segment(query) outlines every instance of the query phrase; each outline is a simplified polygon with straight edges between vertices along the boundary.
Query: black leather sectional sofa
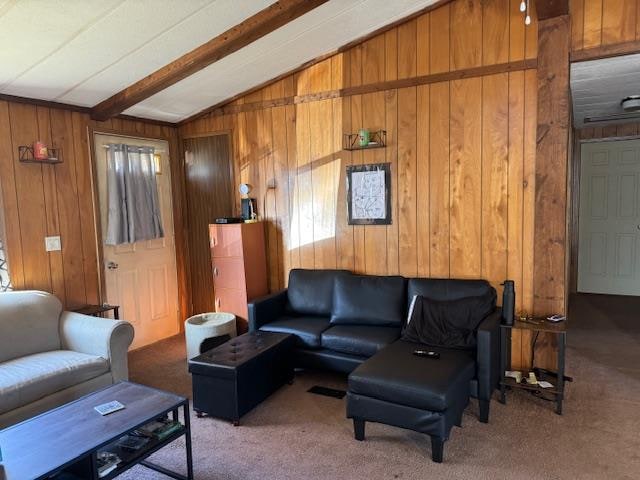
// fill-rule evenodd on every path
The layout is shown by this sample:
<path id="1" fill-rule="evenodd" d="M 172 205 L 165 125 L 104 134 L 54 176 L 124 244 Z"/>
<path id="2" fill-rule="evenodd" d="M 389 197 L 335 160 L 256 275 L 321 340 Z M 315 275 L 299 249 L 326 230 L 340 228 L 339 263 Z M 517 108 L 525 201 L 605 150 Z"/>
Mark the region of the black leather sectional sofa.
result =
<path id="1" fill-rule="evenodd" d="M 420 345 L 400 340 L 412 299 L 417 295 L 439 301 L 452 301 L 496 292 L 485 280 L 431 279 L 356 275 L 344 270 L 309 270 L 295 269 L 290 272 L 288 289 L 254 301 L 249 306 L 249 329 L 292 334 L 296 337 L 292 359 L 295 367 L 329 369 L 350 374 L 346 416 L 353 418 L 356 438 L 363 439 L 365 420 L 391 424 L 431 435 L 434 461 L 442 461 L 442 446 L 452 426 L 459 424 L 470 395 L 479 399 L 481 422 L 488 422 L 490 400 L 499 378 L 499 326 L 501 314 L 498 308 L 483 320 L 476 331 L 477 346 L 473 351 L 430 347 L 441 354 L 437 361 L 417 357 L 412 353 Z"/>

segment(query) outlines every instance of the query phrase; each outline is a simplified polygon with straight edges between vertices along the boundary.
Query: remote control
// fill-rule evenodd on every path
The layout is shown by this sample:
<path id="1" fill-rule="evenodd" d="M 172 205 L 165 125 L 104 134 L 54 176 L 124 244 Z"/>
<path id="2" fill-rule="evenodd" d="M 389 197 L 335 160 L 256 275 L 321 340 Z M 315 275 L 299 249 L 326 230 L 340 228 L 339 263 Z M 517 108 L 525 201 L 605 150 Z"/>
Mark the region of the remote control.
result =
<path id="1" fill-rule="evenodd" d="M 123 409 L 126 407 L 118 401 L 112 401 L 95 407 L 94 408 L 97 412 L 104 416 Z"/>
<path id="2" fill-rule="evenodd" d="M 434 359 L 438 359 L 440 358 L 440 354 L 438 352 L 425 350 L 417 349 L 418 350 L 414 350 L 413 354 L 417 356 L 422 357 Z"/>

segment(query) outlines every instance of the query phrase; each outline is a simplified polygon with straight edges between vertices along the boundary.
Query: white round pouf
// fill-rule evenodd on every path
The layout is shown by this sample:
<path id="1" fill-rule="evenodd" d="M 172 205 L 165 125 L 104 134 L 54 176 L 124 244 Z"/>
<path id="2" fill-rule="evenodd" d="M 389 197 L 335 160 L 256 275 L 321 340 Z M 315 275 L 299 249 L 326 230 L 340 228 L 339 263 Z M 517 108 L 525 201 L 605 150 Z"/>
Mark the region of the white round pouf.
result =
<path id="1" fill-rule="evenodd" d="M 218 337 L 224 335 L 236 336 L 236 316 L 230 313 L 216 312 L 195 315 L 189 318 L 185 322 L 185 333 L 187 352 L 187 360 L 195 357 L 200 354 L 200 346 L 207 338 Z"/>

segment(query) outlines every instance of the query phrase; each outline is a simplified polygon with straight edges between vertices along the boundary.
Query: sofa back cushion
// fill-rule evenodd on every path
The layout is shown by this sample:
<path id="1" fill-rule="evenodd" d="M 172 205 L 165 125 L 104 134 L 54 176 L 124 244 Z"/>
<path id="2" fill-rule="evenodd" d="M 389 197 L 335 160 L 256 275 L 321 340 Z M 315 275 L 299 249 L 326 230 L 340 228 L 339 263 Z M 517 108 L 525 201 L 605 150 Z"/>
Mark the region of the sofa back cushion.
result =
<path id="1" fill-rule="evenodd" d="M 395 276 L 386 277 L 380 276 L 371 276 L 352 275 L 337 277 L 334 290 L 333 311 L 331 319 L 331 324 L 354 324 L 388 326 L 402 326 L 405 308 L 406 281 L 403 277 Z"/>
<path id="2" fill-rule="evenodd" d="M 18 291 L 12 292 L 0 293 L 0 363 L 16 358 L 37 353 L 60 349 L 59 322 L 62 306 L 59 300 L 54 296 L 48 293 L 36 291 Z"/>
<path id="3" fill-rule="evenodd" d="M 419 295 L 433 300 L 444 301 L 456 300 L 469 297 L 495 294 L 495 290 L 490 283 L 482 279 L 443 279 L 421 278 L 413 278 L 408 280 L 407 295 L 407 305 L 410 305 L 414 296 Z"/>
<path id="4" fill-rule="evenodd" d="M 287 307 L 290 312 L 305 315 L 330 316 L 332 311 L 334 284 L 335 279 L 342 276 L 350 275 L 350 272 L 343 270 L 316 270 L 294 269 L 290 271 L 287 295 L 288 299 L 288 303 Z"/>

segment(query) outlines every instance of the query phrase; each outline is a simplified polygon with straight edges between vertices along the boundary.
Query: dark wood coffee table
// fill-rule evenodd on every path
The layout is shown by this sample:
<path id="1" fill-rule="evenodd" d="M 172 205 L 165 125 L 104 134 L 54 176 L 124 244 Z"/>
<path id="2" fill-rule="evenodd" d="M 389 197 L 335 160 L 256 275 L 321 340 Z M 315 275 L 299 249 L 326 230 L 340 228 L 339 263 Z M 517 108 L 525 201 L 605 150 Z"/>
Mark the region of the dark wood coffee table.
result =
<path id="1" fill-rule="evenodd" d="M 0 442 L 3 460 L 0 466 L 0 479 L 12 480 L 43 479 L 65 474 L 71 474 L 63 478 L 74 478 L 107 480 L 119 475 L 135 465 L 140 464 L 176 479 L 193 480 L 193 474 L 189 414 L 189 404 L 186 398 L 148 387 L 128 382 L 121 382 L 85 396 L 77 400 L 0 431 Z M 113 471 L 100 478 L 97 469 L 97 453 L 121 437 L 160 417 L 171 413 L 174 421 L 178 421 L 178 412 L 183 407 L 183 428 L 160 440 L 153 439 L 144 447 L 127 458 Z M 183 435 L 186 441 L 187 477 L 145 460 L 150 455 Z M 122 410 L 103 417 L 93 407 L 115 400 L 126 406 Z"/>

